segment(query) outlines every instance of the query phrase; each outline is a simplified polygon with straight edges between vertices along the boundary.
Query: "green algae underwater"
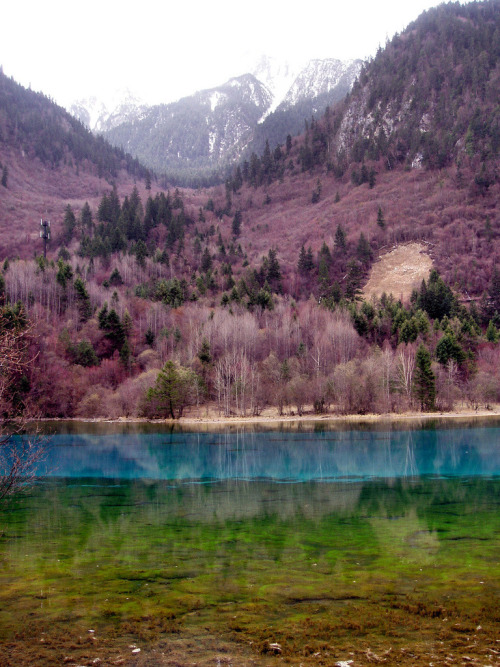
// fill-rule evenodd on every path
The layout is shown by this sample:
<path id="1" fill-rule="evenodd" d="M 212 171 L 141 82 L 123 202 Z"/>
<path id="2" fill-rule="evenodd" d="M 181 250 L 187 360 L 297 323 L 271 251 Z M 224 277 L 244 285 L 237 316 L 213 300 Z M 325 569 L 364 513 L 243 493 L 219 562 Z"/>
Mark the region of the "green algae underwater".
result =
<path id="1" fill-rule="evenodd" d="M 497 428 L 425 429 L 407 431 L 329 431 L 205 434 L 161 433 L 152 445 L 151 433 L 136 435 L 124 446 L 94 433 L 91 443 L 62 435 L 56 445 L 59 468 L 28 492 L 12 499 L 0 514 L 0 665 L 113 664 L 184 665 L 325 664 L 351 660 L 353 666 L 371 664 L 462 664 L 462 658 L 493 665 L 500 663 L 500 479 L 497 469 Z M 140 478 L 127 477 L 143 447 L 149 477 L 142 466 Z M 349 448 L 357 447 L 351 458 L 355 475 L 346 476 Z M 173 469 L 177 478 L 160 479 L 159 471 Z M 74 450 L 72 477 L 68 466 L 67 449 Z M 90 455 L 93 463 L 84 475 L 81 465 Z M 418 474 L 433 460 L 434 474 Z M 100 475 L 96 446 L 104 453 Z M 273 471 L 272 479 L 261 476 L 265 469 Z M 362 457 L 370 474 L 362 476 Z M 202 462 L 193 468 L 195 451 Z M 436 460 L 446 473 L 436 474 Z"/>

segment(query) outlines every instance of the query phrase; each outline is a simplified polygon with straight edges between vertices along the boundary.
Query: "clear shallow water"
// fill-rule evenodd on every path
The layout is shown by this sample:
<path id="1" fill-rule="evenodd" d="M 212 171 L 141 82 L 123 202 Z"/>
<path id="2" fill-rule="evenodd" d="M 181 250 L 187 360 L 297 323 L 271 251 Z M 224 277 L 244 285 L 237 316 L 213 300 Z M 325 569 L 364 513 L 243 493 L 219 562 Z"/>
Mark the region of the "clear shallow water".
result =
<path id="1" fill-rule="evenodd" d="M 53 434 L 43 473 L 50 476 L 191 481 L 268 479 L 275 481 L 314 481 L 367 480 L 375 478 L 407 478 L 413 476 L 500 476 L 500 426 L 468 428 L 426 428 L 410 430 L 355 430 L 251 431 L 239 429 L 222 432 L 126 432 L 98 434 L 60 433 Z"/>
<path id="2" fill-rule="evenodd" d="M 213 631 L 257 652 L 269 638 L 280 642 L 291 657 L 325 645 L 341 660 L 350 646 L 411 646 L 415 656 L 416 645 L 434 646 L 438 639 L 446 649 L 463 636 L 447 629 L 456 626 L 470 633 L 481 624 L 482 639 L 475 641 L 483 657 L 491 638 L 493 648 L 500 629 L 500 429 L 495 425 L 460 428 L 415 428 L 411 430 L 330 430 L 323 424 L 316 429 L 263 431 L 234 429 L 223 432 L 142 432 L 136 428 L 85 434 L 78 431 L 86 425 L 74 425 L 53 436 L 46 465 L 48 476 L 27 495 L 13 500 L 0 515 L 0 641 L 12 642 L 19 626 L 28 627 L 25 641 L 31 646 L 41 631 L 73 634 L 94 626 L 111 641 L 140 641 L 144 649 L 172 633 Z"/>

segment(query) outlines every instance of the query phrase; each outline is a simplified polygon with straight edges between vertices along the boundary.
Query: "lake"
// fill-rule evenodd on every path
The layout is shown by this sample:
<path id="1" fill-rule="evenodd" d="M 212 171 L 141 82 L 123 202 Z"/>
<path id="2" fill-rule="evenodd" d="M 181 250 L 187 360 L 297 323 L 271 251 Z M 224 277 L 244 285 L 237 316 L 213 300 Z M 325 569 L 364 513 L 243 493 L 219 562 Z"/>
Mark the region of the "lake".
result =
<path id="1" fill-rule="evenodd" d="M 465 424 L 430 422 L 372 427 L 323 422 L 275 427 L 233 427 L 192 431 L 175 426 L 61 423 L 51 437 L 42 480 L 28 492 L 7 502 L 0 512 L 0 665 L 43 664 L 212 665 L 332 664 L 352 660 L 353 667 L 372 663 L 426 665 L 466 657 L 500 665 L 500 422 L 478 420 Z"/>

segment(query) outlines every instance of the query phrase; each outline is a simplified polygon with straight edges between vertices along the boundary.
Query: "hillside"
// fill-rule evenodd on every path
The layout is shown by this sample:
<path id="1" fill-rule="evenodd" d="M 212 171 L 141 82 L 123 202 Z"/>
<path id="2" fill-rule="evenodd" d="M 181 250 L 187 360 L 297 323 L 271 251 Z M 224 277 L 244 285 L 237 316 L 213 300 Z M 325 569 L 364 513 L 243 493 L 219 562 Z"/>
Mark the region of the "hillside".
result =
<path id="1" fill-rule="evenodd" d="M 0 193 L 0 222 L 1 226 L 0 253 L 4 256 L 18 255 L 28 257 L 41 250 L 37 245 L 40 217 L 46 217 L 56 222 L 62 219 L 67 203 L 80 208 L 86 200 L 97 202 L 116 180 L 128 191 L 134 182 L 148 179 L 148 171 L 136 159 L 113 147 L 103 139 L 95 137 L 78 121 L 63 109 L 44 96 L 26 89 L 0 72 L 0 164 L 6 179 Z"/>
<path id="2" fill-rule="evenodd" d="M 222 414 L 259 414 L 266 405 L 301 414 L 304 410 L 354 412 L 449 408 L 460 401 L 483 405 L 500 398 L 497 345 L 500 325 L 500 240 L 498 154 L 499 55 L 496 38 L 500 24 L 498 3 L 485 2 L 468 5 L 446 5 L 427 13 L 389 43 L 365 69 L 349 98 L 307 123 L 305 133 L 273 148 L 267 141 L 260 156 L 253 152 L 220 187 L 196 190 L 164 188 L 135 179 L 124 158 L 106 179 L 91 158 L 77 160 L 66 142 L 58 161 L 44 161 L 35 151 L 37 132 L 2 135 L 0 160 L 8 169 L 6 185 L 0 186 L 0 219 L 5 259 L 2 283 L 11 317 L 19 317 L 18 300 L 34 323 L 39 362 L 23 385 L 25 402 L 48 416 L 162 415 L 157 376 L 163 366 L 171 382 L 184 388 L 173 417 L 194 406 L 213 405 Z M 427 245 L 434 270 L 417 276 L 409 300 L 398 301 L 401 292 L 364 302 L 361 294 L 376 258 L 410 241 Z M 43 205 L 51 216 L 53 233 L 47 260 L 32 258 L 36 229 Z M 417 57 L 413 78 L 400 78 L 400 68 Z M 467 63 L 473 76 L 458 87 L 452 72 L 463 72 Z M 43 98 L 50 116 L 66 119 Z"/>
<path id="3" fill-rule="evenodd" d="M 396 36 L 363 70 L 341 114 L 335 144 L 336 153 L 347 151 L 356 162 L 384 157 L 390 169 L 397 163 L 438 168 L 473 158 L 480 168 L 498 155 L 500 143 L 499 118 L 499 79 L 500 33 L 497 2 L 491 1 L 463 5 L 448 3 L 426 12 L 400 35 Z"/>
<path id="4" fill-rule="evenodd" d="M 115 112 L 101 115 L 97 129 L 114 145 L 122 147 L 159 173 L 166 173 L 178 183 L 212 183 L 223 180 L 228 167 L 254 152 L 258 153 L 264 150 L 266 140 L 273 145 L 284 143 L 288 134 L 296 135 L 303 131 L 304 120 L 323 113 L 326 107 L 340 101 L 349 91 L 362 66 L 360 60 L 344 63 L 336 59 L 314 60 L 295 71 L 264 58 L 253 73 L 244 74 L 214 88 L 197 92 L 176 102 L 146 108 L 127 98 Z M 81 120 L 89 120 L 91 111 L 80 106 L 72 108 Z"/>

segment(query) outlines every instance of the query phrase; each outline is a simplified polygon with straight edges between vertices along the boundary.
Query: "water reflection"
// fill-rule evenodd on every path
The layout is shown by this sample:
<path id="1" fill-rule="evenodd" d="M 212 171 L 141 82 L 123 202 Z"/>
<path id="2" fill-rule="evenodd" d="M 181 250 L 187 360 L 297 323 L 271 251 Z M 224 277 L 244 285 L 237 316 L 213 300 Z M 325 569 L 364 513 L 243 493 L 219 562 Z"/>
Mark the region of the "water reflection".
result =
<path id="1" fill-rule="evenodd" d="M 44 471 L 51 476 L 126 479 L 151 479 L 211 481 L 237 479 L 241 480 L 308 481 L 353 481 L 378 478 L 405 478 L 423 475 L 446 476 L 482 475 L 493 476 L 500 474 L 500 428 L 477 428 L 380 431 L 296 431 L 283 433 L 278 431 L 263 432 L 234 429 L 217 432 L 145 432 L 90 434 L 55 433 Z"/>
<path id="2" fill-rule="evenodd" d="M 327 642 L 335 644 L 340 633 L 369 619 L 373 630 L 385 638 L 396 600 L 409 616 L 406 629 L 391 620 L 391 626 L 422 639 L 411 608 L 436 610 L 452 601 L 454 622 L 468 617 L 472 604 L 477 605 L 483 627 L 496 618 L 500 581 L 500 490 L 498 428 L 458 430 L 336 431 L 324 429 L 289 432 L 234 429 L 222 432 L 62 433 L 54 436 L 48 464 L 51 475 L 26 494 L 12 499 L 0 516 L 0 625 L 6 637 L 13 637 L 27 620 L 39 623 L 29 641 L 35 645 L 47 626 L 76 637 L 89 628 L 110 626 L 111 636 L 130 634 L 131 622 L 140 637 L 146 621 L 167 613 L 196 632 L 201 628 L 232 630 L 236 612 L 245 614 L 249 642 L 268 635 L 268 627 L 282 628 L 284 635 L 306 633 L 297 645 L 299 651 L 334 621 L 338 623 Z M 307 617 L 313 625 L 307 626 L 300 615 L 308 604 Z M 354 633 L 348 645 L 357 646 L 360 638 Z M 444 620 L 436 618 L 437 634 Z"/>

